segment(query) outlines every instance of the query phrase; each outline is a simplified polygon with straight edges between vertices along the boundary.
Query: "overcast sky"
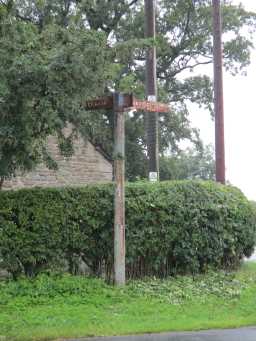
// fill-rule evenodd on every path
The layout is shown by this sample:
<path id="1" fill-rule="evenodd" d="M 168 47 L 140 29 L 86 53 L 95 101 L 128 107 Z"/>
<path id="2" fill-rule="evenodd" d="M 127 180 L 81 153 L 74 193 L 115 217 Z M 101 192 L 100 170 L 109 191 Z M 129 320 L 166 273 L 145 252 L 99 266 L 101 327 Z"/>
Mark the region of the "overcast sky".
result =
<path id="1" fill-rule="evenodd" d="M 255 112 L 256 104 L 256 51 L 253 51 L 251 58 L 251 64 L 247 70 L 247 76 L 237 76 L 233 77 L 225 72 L 224 75 L 224 97 L 225 119 L 225 134 L 226 164 L 227 180 L 241 189 L 248 198 L 256 201 L 256 116 Z M 200 129 L 202 137 L 205 143 L 210 143 L 214 144 L 214 125 L 207 113 L 199 110 L 194 109 L 191 116 L 192 124 Z M 243 0 L 239 1 L 235 0 L 233 2 L 237 4 L 241 2 L 245 8 L 256 12 L 256 0 Z M 255 47 L 256 45 L 256 35 L 255 37 Z"/>

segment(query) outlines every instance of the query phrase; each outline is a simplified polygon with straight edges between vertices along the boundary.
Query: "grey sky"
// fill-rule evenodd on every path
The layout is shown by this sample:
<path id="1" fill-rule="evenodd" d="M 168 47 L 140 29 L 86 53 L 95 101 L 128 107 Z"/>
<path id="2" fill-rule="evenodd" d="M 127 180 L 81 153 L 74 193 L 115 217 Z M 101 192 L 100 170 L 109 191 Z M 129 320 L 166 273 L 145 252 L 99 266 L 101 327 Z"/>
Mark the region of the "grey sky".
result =
<path id="1" fill-rule="evenodd" d="M 226 163 L 227 179 L 234 185 L 240 188 L 246 194 L 249 199 L 256 200 L 256 155 L 255 151 L 256 145 L 256 117 L 255 113 L 256 101 L 256 92 L 255 88 L 256 76 L 256 51 L 253 51 L 251 58 L 251 64 L 247 71 L 247 76 L 238 76 L 232 77 L 229 73 L 224 73 L 224 92 L 225 124 L 225 131 L 226 139 L 225 143 L 226 151 Z M 214 143 L 214 125 L 209 116 L 203 111 L 194 108 L 191 117 L 192 124 L 200 128 L 202 138 L 207 143 Z M 233 2 L 237 4 L 241 2 L 245 8 L 256 12 L 256 0 L 243 0 L 239 1 L 235 0 Z M 255 37 L 255 47 L 256 45 L 256 35 Z"/>

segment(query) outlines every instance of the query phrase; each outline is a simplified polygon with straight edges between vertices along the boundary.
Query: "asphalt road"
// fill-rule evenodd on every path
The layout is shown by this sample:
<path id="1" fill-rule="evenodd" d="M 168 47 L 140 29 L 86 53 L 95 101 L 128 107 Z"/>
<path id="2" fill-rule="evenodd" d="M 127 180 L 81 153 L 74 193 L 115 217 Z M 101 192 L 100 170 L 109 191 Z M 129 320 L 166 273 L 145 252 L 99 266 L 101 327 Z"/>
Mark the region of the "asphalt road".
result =
<path id="1" fill-rule="evenodd" d="M 197 332 L 170 333 L 156 334 L 150 334 L 138 336 L 127 336 L 117 337 L 95 338 L 91 338 L 75 340 L 69 340 L 72 341 L 256 341 L 256 326 L 251 328 L 247 328 L 227 330 L 216 330 Z"/>

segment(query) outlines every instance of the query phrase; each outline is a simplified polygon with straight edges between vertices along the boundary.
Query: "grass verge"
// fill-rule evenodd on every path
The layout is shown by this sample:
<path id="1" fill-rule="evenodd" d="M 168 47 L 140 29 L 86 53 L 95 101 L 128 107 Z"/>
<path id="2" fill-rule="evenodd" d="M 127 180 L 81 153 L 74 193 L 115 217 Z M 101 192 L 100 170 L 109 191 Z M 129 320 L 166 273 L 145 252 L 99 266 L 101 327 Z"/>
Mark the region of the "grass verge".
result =
<path id="1" fill-rule="evenodd" d="M 214 328 L 225 328 L 256 325 L 256 263 L 245 263 L 237 273 L 214 272 L 192 278 L 188 276 L 173 278 L 162 280 L 151 279 L 143 281 L 133 281 L 124 288 L 117 289 L 107 285 L 100 280 L 81 277 L 63 276 L 41 276 L 34 281 L 22 280 L 15 282 L 0 282 L 0 340 L 30 341 L 35 340 L 51 340 L 62 338 L 128 334 L 186 330 L 194 330 Z"/>

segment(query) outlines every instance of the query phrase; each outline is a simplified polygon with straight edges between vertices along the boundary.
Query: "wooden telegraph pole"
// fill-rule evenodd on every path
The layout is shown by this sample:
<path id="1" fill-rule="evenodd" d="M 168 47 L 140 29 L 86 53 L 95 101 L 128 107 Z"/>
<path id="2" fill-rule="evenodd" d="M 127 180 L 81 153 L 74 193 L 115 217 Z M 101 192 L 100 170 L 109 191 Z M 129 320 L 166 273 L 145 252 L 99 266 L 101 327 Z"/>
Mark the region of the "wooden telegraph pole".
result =
<path id="1" fill-rule="evenodd" d="M 146 120 L 147 142 L 148 161 L 149 175 L 149 180 L 154 181 L 159 180 L 159 147 L 158 126 L 158 122 L 159 116 L 157 112 L 148 112 Z M 146 64 L 146 90 L 147 100 L 153 102 L 157 102 L 157 87 L 156 64 L 156 47 L 154 46 L 147 49 Z M 156 0 L 145 0 L 145 37 L 155 39 L 156 35 Z"/>
<path id="2" fill-rule="evenodd" d="M 216 181 L 225 184 L 225 149 L 224 126 L 224 111 L 223 88 L 223 76 L 222 45 L 222 28 L 221 17 L 220 0 L 212 0 L 213 14 L 213 43 L 214 65 L 214 100 L 215 122 L 215 149 L 216 171 Z"/>
<path id="3" fill-rule="evenodd" d="M 115 138 L 114 143 L 114 171 L 115 179 L 114 218 L 114 281 L 117 286 L 125 284 L 125 160 L 124 162 L 125 154 L 125 111 L 132 109 L 149 112 L 169 112 L 170 110 L 169 106 L 165 104 L 154 102 L 137 100 L 132 94 L 126 94 L 114 93 L 113 95 L 88 101 L 85 104 L 85 109 L 90 111 L 104 109 L 110 109 L 114 111 L 115 117 L 115 123 L 114 134 Z"/>

